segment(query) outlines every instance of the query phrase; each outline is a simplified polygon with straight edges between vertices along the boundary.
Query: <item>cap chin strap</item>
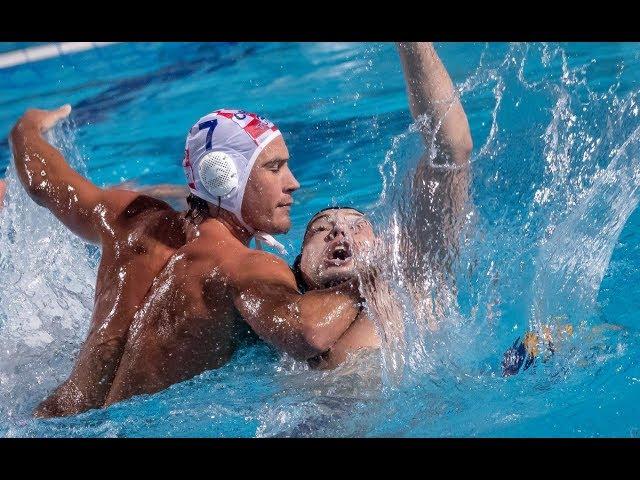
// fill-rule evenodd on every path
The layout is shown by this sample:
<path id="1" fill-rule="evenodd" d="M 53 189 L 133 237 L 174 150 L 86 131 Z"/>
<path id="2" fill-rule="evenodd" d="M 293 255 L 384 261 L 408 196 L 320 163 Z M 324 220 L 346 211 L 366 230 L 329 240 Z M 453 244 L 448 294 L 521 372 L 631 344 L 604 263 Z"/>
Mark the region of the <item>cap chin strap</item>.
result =
<path id="1" fill-rule="evenodd" d="M 252 236 L 255 240 L 257 249 L 263 250 L 265 244 L 271 247 L 276 249 L 282 255 L 287 255 L 288 253 L 286 249 L 283 244 L 279 242 L 271 235 L 263 232 L 257 231 L 248 225 L 242 218 L 240 214 L 234 214 L 234 215 L 244 227 Z"/>
<path id="2" fill-rule="evenodd" d="M 288 253 L 284 245 L 276 240 L 272 235 L 258 231 L 248 225 L 243 219 L 241 213 L 236 211 L 223 208 L 234 216 L 238 221 L 250 234 L 256 241 L 256 249 L 263 250 L 265 244 L 275 249 L 282 255 L 287 255 Z M 211 201 L 212 197 L 205 196 L 200 192 L 190 189 L 192 193 L 208 202 L 213 203 Z M 220 201 L 220 197 L 218 197 L 218 202 Z"/>
<path id="3" fill-rule="evenodd" d="M 259 250 L 263 250 L 263 243 L 278 250 L 281 255 L 287 255 L 288 253 L 286 249 L 283 244 L 279 242 L 272 236 L 268 234 L 261 232 L 255 232 L 254 236 L 256 243 L 256 245 Z"/>

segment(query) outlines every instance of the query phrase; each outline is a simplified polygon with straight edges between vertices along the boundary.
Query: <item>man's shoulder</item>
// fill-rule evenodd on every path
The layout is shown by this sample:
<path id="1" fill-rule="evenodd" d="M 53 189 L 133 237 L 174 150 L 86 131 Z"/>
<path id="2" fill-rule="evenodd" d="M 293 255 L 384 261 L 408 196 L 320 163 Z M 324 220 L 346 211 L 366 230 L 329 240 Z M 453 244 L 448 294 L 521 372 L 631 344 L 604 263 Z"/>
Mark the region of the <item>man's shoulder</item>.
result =
<path id="1" fill-rule="evenodd" d="M 248 249 L 242 256 L 238 258 L 238 262 L 233 274 L 234 280 L 239 284 L 245 285 L 248 283 L 260 282 L 270 284 L 287 284 L 296 285 L 293 273 L 286 261 L 266 251 Z"/>
<path id="2" fill-rule="evenodd" d="M 158 236 L 158 226 L 164 226 L 159 230 L 182 230 L 183 218 L 182 212 L 177 211 L 164 201 L 133 191 L 111 188 L 104 191 L 103 199 L 96 207 L 95 212 L 102 217 L 102 222 L 127 234 L 133 229 L 143 228 L 146 232 L 150 227 L 156 233 L 150 234 L 154 237 Z"/>
<path id="3" fill-rule="evenodd" d="M 229 277 L 243 263 L 243 259 L 252 251 L 236 239 L 230 236 L 207 232 L 189 241 L 182 247 L 178 250 L 177 255 L 181 263 L 187 266 L 194 272 L 207 276 L 215 271 L 220 275 L 224 277 Z"/>
<path id="4" fill-rule="evenodd" d="M 289 268 L 287 263 L 282 259 L 268 252 L 253 249 L 233 239 L 222 238 L 214 239 L 205 238 L 195 240 L 187 245 L 182 249 L 188 261 L 208 263 L 218 266 L 225 270 L 230 270 L 234 272 L 249 272 L 257 269 L 261 270 L 267 268 Z"/>
<path id="5" fill-rule="evenodd" d="M 115 211 L 119 212 L 117 219 L 122 222 L 145 220 L 150 219 L 149 214 L 156 213 L 178 217 L 182 214 L 175 210 L 167 203 L 159 199 L 143 194 L 137 192 L 119 189 L 108 189 L 105 196 L 107 202 L 111 203 Z"/>
<path id="6" fill-rule="evenodd" d="M 244 244 L 224 230 L 211 229 L 189 242 L 180 249 L 180 254 L 185 263 L 194 267 L 196 271 L 207 274 L 214 271 L 220 276 L 233 284 L 243 283 L 248 279 L 283 278 L 292 275 L 289 266 L 284 260 L 269 252 L 253 249 Z"/>

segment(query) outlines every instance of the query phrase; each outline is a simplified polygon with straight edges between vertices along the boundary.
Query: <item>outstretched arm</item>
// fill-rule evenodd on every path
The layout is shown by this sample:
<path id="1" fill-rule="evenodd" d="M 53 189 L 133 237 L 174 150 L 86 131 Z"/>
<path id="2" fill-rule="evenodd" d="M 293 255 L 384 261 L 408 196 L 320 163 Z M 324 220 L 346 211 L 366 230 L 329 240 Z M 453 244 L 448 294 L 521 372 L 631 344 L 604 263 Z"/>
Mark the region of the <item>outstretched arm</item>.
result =
<path id="1" fill-rule="evenodd" d="M 360 311 L 358 287 L 352 283 L 346 283 L 332 288 L 310 291 L 302 294 L 298 291 L 293 273 L 283 260 L 263 252 L 252 252 L 236 270 L 234 302 L 236 306 L 245 320 L 262 339 L 299 360 L 305 360 L 325 352 L 330 349 L 356 318 Z"/>
<path id="2" fill-rule="evenodd" d="M 100 243 L 101 235 L 113 220 L 138 194 L 123 190 L 103 190 L 92 183 L 70 167 L 60 152 L 48 143 L 42 136 L 60 120 L 68 116 L 71 110 L 69 104 L 52 111 L 31 109 L 24 114 L 12 129 L 10 137 L 15 164 L 19 179 L 30 196 L 36 203 L 47 208 L 74 233 L 91 242 Z"/>
<path id="3" fill-rule="evenodd" d="M 457 250 L 460 216 L 468 197 L 469 171 L 469 160 L 472 148 L 472 141 L 466 116 L 450 77 L 431 43 L 399 43 L 398 47 L 405 78 L 411 111 L 414 119 L 424 115 L 422 131 L 427 144 L 427 153 L 418 164 L 414 178 L 412 199 L 415 210 L 408 228 L 419 256 L 426 255 L 437 269 L 448 268 L 447 261 L 443 261 L 443 253 Z"/>

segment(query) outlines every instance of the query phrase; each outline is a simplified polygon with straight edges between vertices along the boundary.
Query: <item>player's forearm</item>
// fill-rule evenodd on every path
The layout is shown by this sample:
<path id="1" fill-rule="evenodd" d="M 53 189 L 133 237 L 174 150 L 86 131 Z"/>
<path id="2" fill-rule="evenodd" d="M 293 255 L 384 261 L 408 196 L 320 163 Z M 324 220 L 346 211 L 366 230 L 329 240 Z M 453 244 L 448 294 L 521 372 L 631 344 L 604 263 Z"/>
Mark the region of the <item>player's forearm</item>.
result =
<path id="1" fill-rule="evenodd" d="M 305 360 L 326 351 L 336 342 L 357 316 L 359 310 L 357 294 L 336 287 L 324 290 L 318 290 L 301 294 L 289 287 L 263 285 L 258 288 L 244 291 L 237 296 L 237 305 L 245 320 L 262 339 L 299 360 Z"/>
<path id="2" fill-rule="evenodd" d="M 403 68 L 412 115 L 416 118 L 421 115 L 426 114 L 432 119 L 430 129 L 438 129 L 435 139 L 439 150 L 440 155 L 437 161 L 455 164 L 463 164 L 467 162 L 472 148 L 472 141 L 466 116 L 454 86 L 447 71 L 431 43 L 399 43 L 398 48 Z"/>
<path id="3" fill-rule="evenodd" d="M 13 128 L 10 135 L 11 143 L 15 165 L 18 176 L 25 189 L 34 201 L 42 205 L 49 189 L 55 188 L 55 179 L 58 175 L 58 171 L 62 168 L 68 168 L 65 160 L 61 153 L 47 142 L 42 136 L 42 132 L 37 124 L 33 122 L 25 115 Z"/>
<path id="4" fill-rule="evenodd" d="M 351 325 L 360 311 L 360 302 L 355 294 L 335 289 L 308 291 L 301 302 L 301 318 L 302 330 L 305 340 L 313 349 L 309 358 L 329 350 Z"/>

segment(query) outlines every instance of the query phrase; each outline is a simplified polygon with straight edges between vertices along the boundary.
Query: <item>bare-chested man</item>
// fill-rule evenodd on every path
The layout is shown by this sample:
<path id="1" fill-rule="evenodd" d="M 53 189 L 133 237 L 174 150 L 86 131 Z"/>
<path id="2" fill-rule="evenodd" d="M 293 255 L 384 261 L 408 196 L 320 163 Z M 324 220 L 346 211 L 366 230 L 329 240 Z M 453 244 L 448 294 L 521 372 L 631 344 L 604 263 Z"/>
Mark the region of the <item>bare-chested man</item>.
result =
<path id="1" fill-rule="evenodd" d="M 300 359 L 311 358 L 327 350 L 357 316 L 359 298 L 355 284 L 348 282 L 330 289 L 299 294 L 294 277 L 286 263 L 274 255 L 247 247 L 253 235 L 258 241 L 278 245 L 268 234 L 287 232 L 290 227 L 289 213 L 293 192 L 300 187 L 288 168 L 289 153 L 280 133 L 269 121 L 245 112 L 222 110 L 202 118 L 189 132 L 184 165 L 192 192 L 189 212 L 177 212 L 164 202 L 132 191 L 99 188 L 70 168 L 62 155 L 43 138 L 43 133 L 70 113 L 69 105 L 53 111 L 30 110 L 15 124 L 10 136 L 17 174 L 32 199 L 49 210 L 75 234 L 102 247 L 90 331 L 69 377 L 36 409 L 36 416 L 64 416 L 104 406 L 140 393 L 151 393 L 225 363 L 249 328 L 265 340 Z M 218 190 L 223 176 L 236 176 L 230 193 Z M 211 160 L 226 162 L 223 167 Z"/>
<path id="2" fill-rule="evenodd" d="M 469 173 L 469 157 L 473 145 L 466 116 L 447 71 L 431 44 L 399 44 L 398 49 L 402 61 L 411 110 L 415 119 L 422 118 L 426 145 L 435 144 L 436 158 L 425 155 L 418 164 L 414 175 L 411 203 L 414 213 L 407 218 L 412 223 L 401 226 L 403 253 L 412 257 L 406 263 L 412 267 L 405 275 L 418 302 L 422 302 L 420 286 L 425 283 L 424 275 L 428 275 L 440 282 L 447 269 L 445 252 L 456 251 L 461 215 L 468 197 Z M 301 253 L 296 260 L 293 267 L 300 291 L 321 290 L 346 281 L 356 281 L 362 272 L 356 258 L 366 256 L 373 248 L 376 238 L 373 226 L 362 212 L 352 208 L 327 208 L 314 215 L 305 231 Z M 310 358 L 310 365 L 320 368 L 332 368 L 343 362 L 348 356 L 362 349 L 379 347 L 380 341 L 376 327 L 370 316 L 372 308 L 362 310 L 356 319 L 334 344 L 320 355 Z M 184 189 L 175 186 L 161 185 L 146 190 L 149 194 L 167 199 L 184 198 Z M 389 302 L 390 291 L 378 283 L 375 294 L 381 303 Z M 401 325 L 397 325 L 392 334 L 401 335 Z M 430 326 L 437 328 L 432 317 Z"/>
<path id="3" fill-rule="evenodd" d="M 17 173 L 27 192 L 39 204 L 47 208 L 75 234 L 102 246 L 102 256 L 97 278 L 94 310 L 90 331 L 68 380 L 58 387 L 35 411 L 38 416 L 63 416 L 105 406 L 140 393 L 152 393 L 226 362 L 249 328 L 266 341 L 300 359 L 311 359 L 328 352 L 359 315 L 361 300 L 353 278 L 327 288 L 300 293 L 294 275 L 284 261 L 271 254 L 247 248 L 251 238 L 276 246 L 280 245 L 268 234 L 287 232 L 290 226 L 289 212 L 293 193 L 299 186 L 288 167 L 288 151 L 279 131 L 270 121 L 243 111 L 219 110 L 200 119 L 189 132 L 184 164 L 191 192 L 188 212 L 177 212 L 164 202 L 133 191 L 99 188 L 70 168 L 61 154 L 44 139 L 42 134 L 71 112 L 69 105 L 54 111 L 29 110 L 12 129 L 11 141 Z M 431 46 L 400 46 L 405 72 L 416 72 L 407 79 L 414 116 L 438 107 L 450 109 L 443 118 L 467 122 L 461 108 L 451 108 L 451 83 Z M 466 162 L 471 138 L 443 135 L 433 140 L 452 139 Z M 444 143 L 445 162 L 456 162 L 457 150 Z M 423 204 L 421 212 L 427 220 L 434 207 Z M 441 93 L 444 107 L 433 101 Z M 438 131 L 448 133 L 446 120 Z"/>

